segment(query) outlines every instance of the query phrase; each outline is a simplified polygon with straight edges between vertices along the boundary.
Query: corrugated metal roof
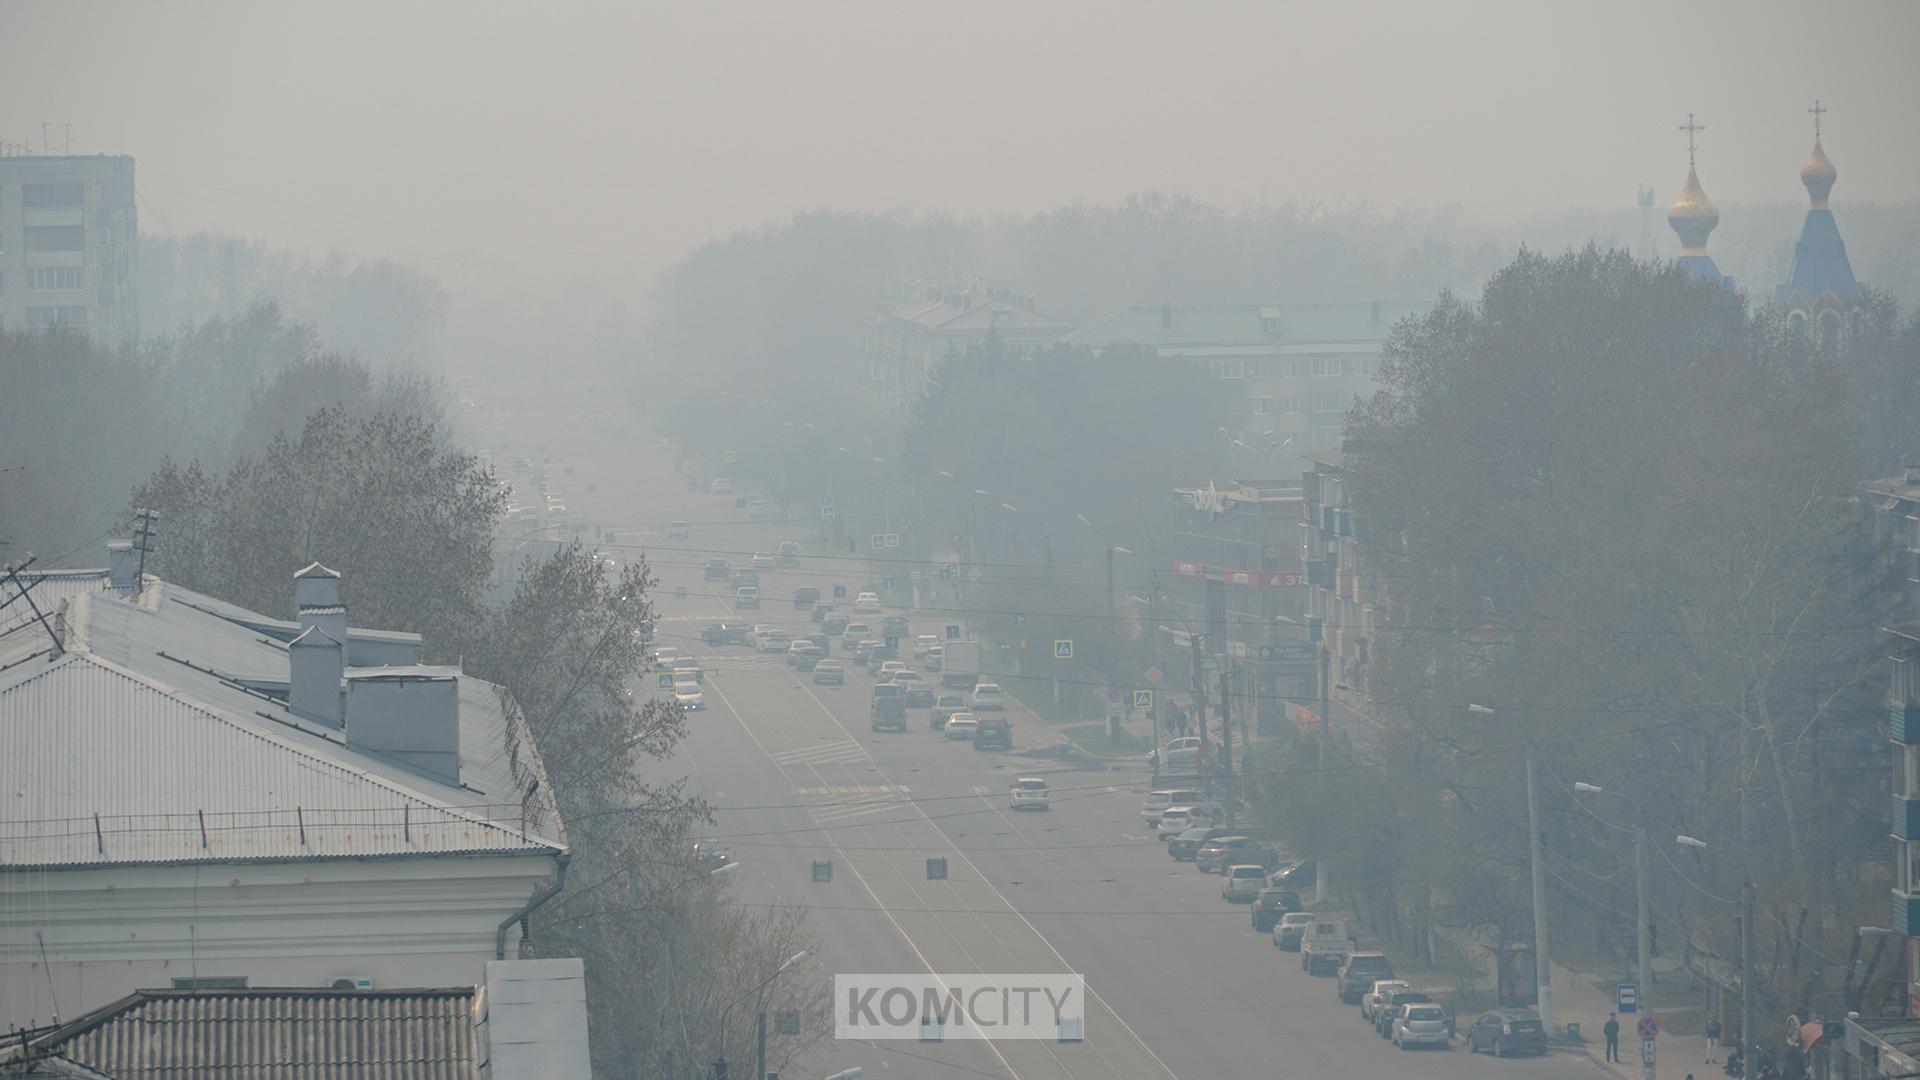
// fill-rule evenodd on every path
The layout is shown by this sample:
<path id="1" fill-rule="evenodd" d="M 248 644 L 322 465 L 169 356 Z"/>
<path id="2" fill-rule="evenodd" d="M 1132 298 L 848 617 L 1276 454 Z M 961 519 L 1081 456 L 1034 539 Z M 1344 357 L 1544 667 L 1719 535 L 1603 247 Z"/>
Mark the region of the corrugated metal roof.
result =
<path id="1" fill-rule="evenodd" d="M 103 590 L 107 584 L 107 570 L 88 570 L 24 571 L 19 576 L 20 581 L 28 586 L 33 603 L 51 620 L 65 602 L 82 593 Z M 16 599 L 20 591 L 11 580 L 0 580 L 0 638 L 36 622 L 32 607 L 23 599 Z M 45 636 L 35 626 L 32 636 L 44 644 Z"/>
<path id="2" fill-rule="evenodd" d="M 340 753 L 315 752 L 258 723 L 210 710 L 95 655 L 76 652 L 0 689 L 0 795 L 7 802 L 0 824 L 0 866 L 73 866 L 123 863 L 470 852 L 550 851 L 550 844 L 499 820 L 512 821 L 518 805 L 449 804 L 349 764 Z"/>
<path id="3" fill-rule="evenodd" d="M 472 988 L 398 990 L 261 989 L 233 990 L 144 990 L 32 1039 L 26 1048 L 10 1047 L 0 1064 L 52 1057 L 76 1063 L 120 1080 L 177 1080 L 213 1076 L 237 1080 L 336 1080 L 471 1080 L 475 1067 Z"/>

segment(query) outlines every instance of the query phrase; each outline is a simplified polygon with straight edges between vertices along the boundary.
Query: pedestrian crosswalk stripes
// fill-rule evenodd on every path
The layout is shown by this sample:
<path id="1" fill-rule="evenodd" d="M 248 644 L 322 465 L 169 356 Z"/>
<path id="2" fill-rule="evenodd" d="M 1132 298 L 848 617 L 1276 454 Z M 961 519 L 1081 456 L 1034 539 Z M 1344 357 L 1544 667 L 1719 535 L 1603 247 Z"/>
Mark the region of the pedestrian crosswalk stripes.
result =
<path id="1" fill-rule="evenodd" d="M 778 766 L 794 765 L 846 764 L 868 760 L 866 753 L 859 743 L 850 738 L 816 745 L 769 752 L 769 756 Z"/>
<path id="2" fill-rule="evenodd" d="M 887 794 L 832 803 L 810 808 L 810 814 L 821 825 L 850 821 L 904 809 L 911 806 L 911 800 L 897 793 Z"/>
<path id="3" fill-rule="evenodd" d="M 795 793 L 802 796 L 825 796 L 870 795 L 894 793 L 910 793 L 911 787 L 904 785 L 872 785 L 868 786 L 852 785 L 836 785 L 830 786 L 798 787 Z"/>

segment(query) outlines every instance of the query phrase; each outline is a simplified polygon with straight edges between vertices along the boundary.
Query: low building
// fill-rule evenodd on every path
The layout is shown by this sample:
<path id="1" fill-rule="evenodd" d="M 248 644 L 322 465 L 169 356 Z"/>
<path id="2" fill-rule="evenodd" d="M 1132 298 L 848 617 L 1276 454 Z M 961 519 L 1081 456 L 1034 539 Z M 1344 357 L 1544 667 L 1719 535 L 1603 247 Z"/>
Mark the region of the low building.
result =
<path id="1" fill-rule="evenodd" d="M 1394 323 L 1424 313 L 1431 304 L 1373 301 L 1357 303 L 1128 307 L 1066 335 L 1063 342 L 1099 348 L 1129 343 L 1154 348 L 1162 356 L 1203 361 L 1213 376 L 1235 387 L 1228 426 L 1229 447 L 1246 466 L 1259 466 L 1265 475 L 1284 475 L 1307 466 L 1312 451 L 1338 447 L 1343 416 L 1357 400 L 1373 393 L 1379 355 Z"/>
<path id="2" fill-rule="evenodd" d="M 1044 347 L 1072 330 L 1071 324 L 1038 311 L 1034 299 L 1005 290 L 972 288 L 960 290 L 933 290 L 863 322 L 857 347 L 865 369 L 863 386 L 869 399 L 877 406 L 904 412 L 928 394 L 938 364 L 949 355 L 995 339 L 1010 348 L 1030 349 Z"/>
<path id="3" fill-rule="evenodd" d="M 0 328 L 15 330 L 64 326 L 84 329 L 112 345 L 136 336 L 139 330 L 137 283 L 138 222 L 134 188 L 134 160 L 131 156 L 0 155 Z"/>
<path id="4" fill-rule="evenodd" d="M 468 985 L 485 962 L 516 953 L 524 915 L 562 880 L 569 848 L 537 749 L 505 691 L 453 668 L 420 665 L 418 635 L 350 628 L 337 573 L 315 564 L 294 578 L 297 621 L 275 620 L 158 579 L 138 577 L 128 545 L 114 544 L 107 571 L 22 575 L 1 594 L 0 701 L 0 981 L 0 1030 L 42 1026 L 144 990 L 197 988 Z"/>

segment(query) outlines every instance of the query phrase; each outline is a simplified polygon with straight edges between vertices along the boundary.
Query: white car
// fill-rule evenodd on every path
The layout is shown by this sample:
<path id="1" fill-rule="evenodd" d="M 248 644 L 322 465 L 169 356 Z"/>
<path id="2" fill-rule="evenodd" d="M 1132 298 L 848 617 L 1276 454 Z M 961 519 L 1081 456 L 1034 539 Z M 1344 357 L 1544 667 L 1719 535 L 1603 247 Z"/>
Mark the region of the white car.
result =
<path id="1" fill-rule="evenodd" d="M 668 646 L 661 646 L 654 651 L 653 659 L 657 667 L 665 669 L 671 669 L 675 660 L 683 656 L 676 647 Z"/>
<path id="2" fill-rule="evenodd" d="M 1005 709 L 1005 698 L 1002 689 L 996 684 L 989 682 L 981 682 L 976 685 L 971 696 L 970 704 L 973 711 L 996 711 Z"/>
<path id="3" fill-rule="evenodd" d="M 928 634 L 917 635 L 911 646 L 912 655 L 918 658 L 924 658 L 934 649 L 939 647 L 940 639 L 936 635 Z"/>
<path id="4" fill-rule="evenodd" d="M 689 683 L 684 684 L 676 683 L 674 693 L 675 703 L 682 711 L 695 711 L 704 709 L 704 693 L 697 684 Z"/>
<path id="5" fill-rule="evenodd" d="M 1224 877 L 1221 893 L 1223 899 L 1232 902 L 1251 902 L 1265 884 L 1265 868 L 1251 863 L 1230 866 Z"/>
<path id="6" fill-rule="evenodd" d="M 1160 750 L 1148 756 L 1149 765 L 1162 769 L 1174 770 L 1195 768 L 1198 764 L 1201 739 L 1190 736 L 1173 739 Z"/>
<path id="7" fill-rule="evenodd" d="M 758 650 L 765 653 L 784 654 L 792 643 L 792 635 L 787 631 L 779 629 L 769 629 L 758 636 L 756 643 Z"/>
<path id="8" fill-rule="evenodd" d="M 775 558 L 769 553 L 754 553 L 750 559 L 749 566 L 756 570 L 775 568 Z"/>
<path id="9" fill-rule="evenodd" d="M 880 615 L 883 609 L 877 594 L 870 592 L 860 592 L 856 598 L 852 609 L 854 614 L 861 615 Z"/>
<path id="10" fill-rule="evenodd" d="M 861 622 L 849 622 L 844 628 L 842 634 L 842 651 L 850 652 L 857 648 L 859 644 L 872 637 L 873 630 L 869 625 Z"/>
<path id="11" fill-rule="evenodd" d="M 891 678 L 895 673 L 907 670 L 907 666 L 903 661 L 893 660 L 882 661 L 878 675 L 880 681 L 885 681 Z"/>
<path id="12" fill-rule="evenodd" d="M 1156 825 L 1165 810 L 1175 805 L 1190 805 L 1202 799 L 1201 793 L 1191 789 L 1162 789 L 1149 792 L 1143 802 L 1141 810 L 1146 825 Z"/>
<path id="13" fill-rule="evenodd" d="M 677 684 L 683 675 L 689 676 L 694 683 L 701 683 L 704 679 L 704 670 L 695 659 L 690 657 L 677 657 L 670 665 Z"/>
<path id="14" fill-rule="evenodd" d="M 751 585 L 741 585 L 736 590 L 736 596 L 734 605 L 736 609 L 757 609 L 761 608 L 760 592 L 757 586 Z"/>
<path id="15" fill-rule="evenodd" d="M 1156 838 L 1163 841 L 1172 839 L 1182 833 L 1194 823 L 1190 821 L 1190 808 L 1185 806 L 1169 807 L 1161 814 L 1156 830 Z"/>
<path id="16" fill-rule="evenodd" d="M 1015 810 L 1028 809 L 1050 810 L 1048 785 L 1044 779 L 1039 777 L 1020 777 L 1013 782 L 1011 793 L 1011 808 Z"/>
<path id="17" fill-rule="evenodd" d="M 732 484 L 730 479 L 724 478 L 714 478 L 711 482 L 709 490 L 711 494 L 718 495 L 730 494 L 732 491 Z"/>
<path id="18" fill-rule="evenodd" d="M 1443 1049 L 1449 1048 L 1451 1037 L 1447 1027 L 1445 1014 L 1440 1006 L 1432 1004 L 1414 1004 L 1403 1007 L 1400 1016 L 1393 1021 L 1392 1041 L 1404 1051 L 1418 1045 L 1437 1046 Z"/>
<path id="19" fill-rule="evenodd" d="M 949 717 L 944 727 L 944 739 L 951 741 L 970 741 L 978 731 L 979 721 L 968 713 L 957 713 Z"/>
<path id="20" fill-rule="evenodd" d="M 1412 985 L 1402 980 L 1379 980 L 1374 982 L 1367 994 L 1362 997 L 1360 1007 L 1362 1018 L 1371 1021 L 1375 1020 L 1375 1013 L 1382 1005 L 1387 996 L 1397 990 L 1412 990 Z"/>

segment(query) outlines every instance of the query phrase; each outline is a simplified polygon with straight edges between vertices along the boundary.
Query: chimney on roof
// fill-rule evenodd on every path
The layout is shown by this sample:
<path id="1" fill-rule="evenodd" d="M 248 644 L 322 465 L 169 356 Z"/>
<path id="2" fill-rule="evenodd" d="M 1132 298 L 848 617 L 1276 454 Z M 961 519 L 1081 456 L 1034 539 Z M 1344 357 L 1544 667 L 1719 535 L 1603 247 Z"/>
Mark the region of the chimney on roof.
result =
<path id="1" fill-rule="evenodd" d="M 1161 309 L 1161 324 L 1163 329 L 1171 329 L 1173 325 L 1173 307 L 1170 302 L 1163 302 Z"/>
<path id="2" fill-rule="evenodd" d="M 137 573 L 137 555 L 130 540 L 113 540 L 108 543 L 109 567 L 109 585 L 116 596 L 129 596 L 135 589 Z"/>
<path id="3" fill-rule="evenodd" d="M 345 661 L 345 644 L 317 627 L 308 627 L 289 644 L 290 669 L 289 690 L 289 707 L 295 714 L 336 729 L 343 727 L 342 683 Z"/>
<path id="4" fill-rule="evenodd" d="M 302 632 L 317 628 L 341 646 L 343 662 L 350 663 L 346 608 L 340 602 L 340 575 L 316 562 L 295 574 L 295 597 L 298 623 Z"/>
<path id="5" fill-rule="evenodd" d="M 387 757 L 448 785 L 460 784 L 459 753 L 458 668 L 412 667 L 358 668 L 347 677 L 347 745 Z"/>

